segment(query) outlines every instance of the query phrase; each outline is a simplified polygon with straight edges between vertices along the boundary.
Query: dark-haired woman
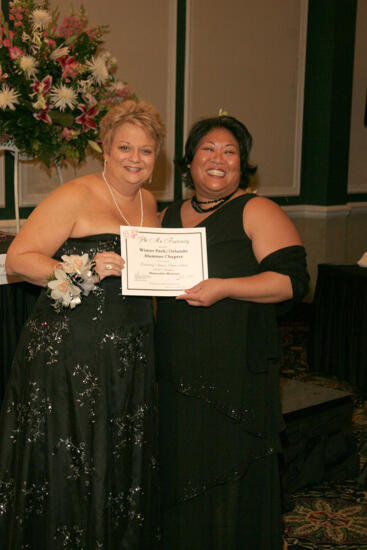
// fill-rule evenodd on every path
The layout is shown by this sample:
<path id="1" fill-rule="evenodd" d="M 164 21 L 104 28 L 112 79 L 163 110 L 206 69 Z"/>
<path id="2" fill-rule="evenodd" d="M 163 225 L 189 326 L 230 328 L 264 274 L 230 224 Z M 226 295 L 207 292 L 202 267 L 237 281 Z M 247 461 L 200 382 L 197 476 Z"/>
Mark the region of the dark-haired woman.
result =
<path id="1" fill-rule="evenodd" d="M 280 348 L 276 318 L 277 308 L 301 299 L 307 291 L 308 281 L 305 252 L 296 229 L 283 210 L 272 201 L 248 192 L 248 176 L 256 170 L 247 163 L 252 139 L 246 127 L 234 117 L 221 116 L 200 121 L 193 126 L 186 144 L 185 155 L 180 163 L 185 183 L 196 191 L 191 199 L 174 204 L 163 213 L 163 227 L 206 227 L 209 277 L 175 299 L 159 299 L 157 344 L 159 359 L 160 433 L 161 482 L 163 501 L 163 542 L 165 550 L 281 550 L 281 506 L 277 455 L 280 450 L 279 433 L 283 426 L 279 402 L 278 367 Z"/>

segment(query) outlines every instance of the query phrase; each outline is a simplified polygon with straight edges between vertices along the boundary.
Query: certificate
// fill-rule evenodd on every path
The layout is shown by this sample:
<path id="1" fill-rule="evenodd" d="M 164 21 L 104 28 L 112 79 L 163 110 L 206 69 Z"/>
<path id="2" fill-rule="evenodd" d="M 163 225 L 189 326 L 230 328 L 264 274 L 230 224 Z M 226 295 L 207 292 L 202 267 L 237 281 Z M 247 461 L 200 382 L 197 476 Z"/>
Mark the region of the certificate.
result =
<path id="1" fill-rule="evenodd" d="M 125 261 L 125 265 L 122 271 L 122 295 L 169 296 L 177 296 L 201 281 L 208 278 L 208 271 L 206 237 L 205 228 L 158 228 L 127 226 L 120 226 L 121 240 L 121 256 Z"/>

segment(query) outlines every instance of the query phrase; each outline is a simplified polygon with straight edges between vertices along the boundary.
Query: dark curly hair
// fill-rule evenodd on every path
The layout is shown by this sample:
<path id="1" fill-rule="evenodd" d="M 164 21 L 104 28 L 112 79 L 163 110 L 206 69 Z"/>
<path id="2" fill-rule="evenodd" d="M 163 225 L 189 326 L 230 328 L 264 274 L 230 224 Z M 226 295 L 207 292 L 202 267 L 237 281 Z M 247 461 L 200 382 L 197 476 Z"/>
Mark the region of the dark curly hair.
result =
<path id="1" fill-rule="evenodd" d="M 194 188 L 194 184 L 191 175 L 189 166 L 193 159 L 200 141 L 203 137 L 213 129 L 219 128 L 223 128 L 232 133 L 238 143 L 240 152 L 240 167 L 241 175 L 239 187 L 246 189 L 249 185 L 249 176 L 255 173 L 258 167 L 252 166 L 248 163 L 248 158 L 252 144 L 252 137 L 244 124 L 232 116 L 222 115 L 219 116 L 200 120 L 193 125 L 191 129 L 185 145 L 184 157 L 175 160 L 175 165 L 178 166 L 182 174 L 182 180 L 187 187 Z"/>

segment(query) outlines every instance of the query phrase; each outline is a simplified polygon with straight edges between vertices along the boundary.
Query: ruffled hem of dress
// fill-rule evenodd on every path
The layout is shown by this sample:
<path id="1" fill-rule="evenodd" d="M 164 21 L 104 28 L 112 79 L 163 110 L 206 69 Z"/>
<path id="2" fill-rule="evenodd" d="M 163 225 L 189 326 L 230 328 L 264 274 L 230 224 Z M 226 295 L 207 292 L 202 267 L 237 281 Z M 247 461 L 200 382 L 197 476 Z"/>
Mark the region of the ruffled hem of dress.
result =
<path id="1" fill-rule="evenodd" d="M 233 482 L 239 481 L 245 477 L 251 464 L 268 456 L 276 454 L 281 451 L 280 442 L 274 441 L 272 445 L 269 442 L 269 447 L 265 448 L 263 453 L 258 455 L 250 456 L 244 466 L 243 464 L 241 470 L 238 470 L 227 473 L 210 480 L 206 480 L 201 486 L 193 484 L 192 482 L 188 482 L 180 492 L 181 494 L 176 496 L 175 503 L 177 504 L 181 504 L 199 496 L 218 486 Z"/>
<path id="2" fill-rule="evenodd" d="M 178 393 L 201 400 L 238 424 L 242 424 L 245 431 L 256 438 L 263 439 L 278 435 L 284 428 L 284 424 L 281 419 L 281 414 L 279 420 L 276 426 L 274 426 L 274 419 L 277 415 L 277 411 L 269 411 L 266 415 L 270 422 L 266 422 L 265 416 L 260 419 L 258 413 L 251 407 L 236 408 L 222 402 L 213 395 L 213 389 L 204 385 L 200 386 L 193 386 L 181 379 L 179 380 L 168 380 L 172 385 L 174 389 Z M 270 424 L 273 428 L 272 433 L 265 433 L 265 428 L 258 429 L 259 426 L 269 427 Z"/>

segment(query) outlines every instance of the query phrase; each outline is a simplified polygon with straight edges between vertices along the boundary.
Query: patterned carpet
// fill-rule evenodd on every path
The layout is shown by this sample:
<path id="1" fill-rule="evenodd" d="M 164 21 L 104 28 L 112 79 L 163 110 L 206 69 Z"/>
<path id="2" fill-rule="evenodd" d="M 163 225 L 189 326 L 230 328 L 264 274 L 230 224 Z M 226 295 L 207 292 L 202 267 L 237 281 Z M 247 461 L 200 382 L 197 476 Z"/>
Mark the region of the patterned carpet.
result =
<path id="1" fill-rule="evenodd" d="M 325 482 L 298 490 L 292 496 L 294 507 L 283 514 L 284 530 L 284 550 L 367 550 L 367 482 L 363 486 L 354 479 L 337 482 Z M 282 376 L 346 391 L 353 393 L 354 412 L 353 417 L 353 431 L 357 439 L 360 458 L 361 469 L 367 461 L 367 395 L 361 395 L 345 382 L 311 371 L 307 362 L 307 347 L 310 335 L 310 316 L 312 312 L 311 306 L 305 306 L 281 322 L 281 331 L 284 355 L 282 366 Z"/>

